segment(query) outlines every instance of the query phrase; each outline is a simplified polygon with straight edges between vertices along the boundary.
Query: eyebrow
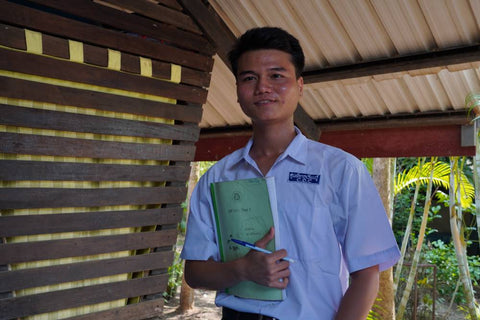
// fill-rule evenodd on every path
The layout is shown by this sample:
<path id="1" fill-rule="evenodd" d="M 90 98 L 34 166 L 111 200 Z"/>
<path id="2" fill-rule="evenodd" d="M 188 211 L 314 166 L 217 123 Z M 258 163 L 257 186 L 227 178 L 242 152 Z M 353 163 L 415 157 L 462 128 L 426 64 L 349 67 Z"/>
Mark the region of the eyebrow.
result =
<path id="1" fill-rule="evenodd" d="M 268 71 L 278 71 L 282 72 L 287 71 L 287 69 L 283 67 L 271 67 L 273 68 L 269 68 Z M 247 74 L 258 74 L 255 72 L 250 70 L 246 70 L 239 73 L 238 76 L 241 76 Z"/>

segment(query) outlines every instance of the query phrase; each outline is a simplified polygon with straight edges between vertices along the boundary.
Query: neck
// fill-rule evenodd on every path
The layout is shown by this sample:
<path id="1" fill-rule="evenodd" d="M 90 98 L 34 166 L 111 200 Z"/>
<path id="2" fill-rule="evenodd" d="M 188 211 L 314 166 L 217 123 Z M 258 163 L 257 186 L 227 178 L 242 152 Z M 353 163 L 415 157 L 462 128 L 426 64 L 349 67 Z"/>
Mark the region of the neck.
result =
<path id="1" fill-rule="evenodd" d="M 257 163 L 257 164 L 264 175 L 268 172 L 271 167 L 280 154 L 283 153 L 294 138 L 296 134 L 293 122 L 288 126 L 283 125 L 279 126 L 272 125 L 266 126 L 253 126 L 253 144 L 250 151 L 250 155 Z"/>

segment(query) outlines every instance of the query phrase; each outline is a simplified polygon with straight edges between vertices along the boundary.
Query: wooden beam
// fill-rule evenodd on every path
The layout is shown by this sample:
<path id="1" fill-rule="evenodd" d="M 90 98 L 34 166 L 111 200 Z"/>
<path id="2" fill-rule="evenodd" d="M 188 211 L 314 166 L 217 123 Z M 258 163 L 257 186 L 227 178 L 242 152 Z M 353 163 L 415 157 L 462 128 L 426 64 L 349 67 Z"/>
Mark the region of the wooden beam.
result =
<path id="1" fill-rule="evenodd" d="M 202 1 L 194 0 L 178 0 L 190 14 L 207 36 L 215 45 L 218 55 L 230 69 L 230 65 L 228 62 L 228 53 L 231 49 L 236 39 L 236 37 L 229 29 L 213 9 L 206 6 Z M 301 105 L 298 105 L 294 115 L 294 120 L 297 127 L 308 137 L 315 140 L 319 139 L 321 133 L 314 121 L 306 112 Z"/>
<path id="2" fill-rule="evenodd" d="M 335 131 L 331 129 L 322 133 L 320 142 L 340 148 L 360 158 L 375 157 L 406 157 L 435 156 L 474 155 L 476 147 L 461 147 L 461 125 L 455 124 L 445 124 L 447 125 L 424 126 L 420 125 L 406 129 L 405 127 L 360 129 Z M 244 146 L 251 136 L 242 130 L 238 135 L 218 136 L 202 136 L 196 145 L 195 161 L 216 161 L 231 152 Z"/>
<path id="3" fill-rule="evenodd" d="M 226 63 L 228 60 L 228 53 L 236 39 L 236 37 L 225 24 L 213 9 L 207 7 L 202 1 L 194 0 L 179 0 L 180 3 L 200 27 L 207 37 L 213 44 L 219 57 Z"/>
<path id="4" fill-rule="evenodd" d="M 384 74 L 438 67 L 442 67 L 480 61 L 480 45 L 474 45 L 459 48 L 436 51 L 425 53 L 398 57 L 387 59 L 366 62 L 308 71 L 304 72 L 303 76 L 305 84 L 310 84 L 328 81 L 332 81 Z"/>

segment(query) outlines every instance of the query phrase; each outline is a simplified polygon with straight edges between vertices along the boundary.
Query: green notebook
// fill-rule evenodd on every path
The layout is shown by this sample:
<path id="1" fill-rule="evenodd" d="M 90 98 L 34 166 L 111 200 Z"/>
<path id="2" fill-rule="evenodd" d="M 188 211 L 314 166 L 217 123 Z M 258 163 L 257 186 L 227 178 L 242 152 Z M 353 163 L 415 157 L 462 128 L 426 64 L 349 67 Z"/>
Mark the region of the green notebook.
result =
<path id="1" fill-rule="evenodd" d="M 278 217 L 276 203 L 275 185 L 273 177 L 245 179 L 221 182 L 211 184 L 211 192 L 214 209 L 221 260 L 227 262 L 241 257 L 247 254 L 250 249 L 228 241 L 232 238 L 254 243 L 263 237 L 272 226 L 278 225 Z M 239 297 L 264 300 L 282 300 L 284 295 L 281 289 L 266 287 L 250 281 L 244 281 L 230 288 L 225 292 Z M 271 241 L 266 248 L 273 252 L 278 244 Z M 279 240 L 278 228 L 275 229 L 275 242 Z"/>

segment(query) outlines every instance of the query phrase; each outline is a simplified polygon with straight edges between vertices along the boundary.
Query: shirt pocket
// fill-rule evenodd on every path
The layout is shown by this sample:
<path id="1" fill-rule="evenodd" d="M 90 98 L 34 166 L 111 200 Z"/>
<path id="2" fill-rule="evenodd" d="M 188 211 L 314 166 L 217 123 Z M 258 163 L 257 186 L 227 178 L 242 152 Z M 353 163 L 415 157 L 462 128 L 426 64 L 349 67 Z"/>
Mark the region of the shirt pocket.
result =
<path id="1" fill-rule="evenodd" d="M 312 198 L 313 205 L 305 202 L 292 201 L 286 202 L 283 208 L 281 209 L 285 220 L 286 230 L 281 232 L 289 232 L 291 239 L 286 247 L 289 255 L 300 263 L 304 264 L 308 269 L 313 268 L 317 268 L 324 272 L 338 276 L 341 258 L 341 251 L 335 233 L 332 221 L 328 207 L 322 206 L 319 202 Z"/>

